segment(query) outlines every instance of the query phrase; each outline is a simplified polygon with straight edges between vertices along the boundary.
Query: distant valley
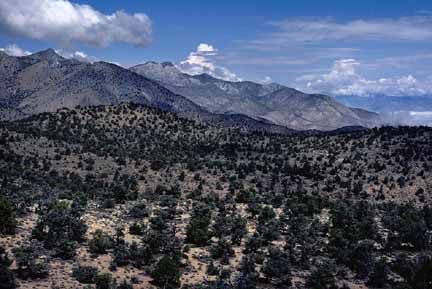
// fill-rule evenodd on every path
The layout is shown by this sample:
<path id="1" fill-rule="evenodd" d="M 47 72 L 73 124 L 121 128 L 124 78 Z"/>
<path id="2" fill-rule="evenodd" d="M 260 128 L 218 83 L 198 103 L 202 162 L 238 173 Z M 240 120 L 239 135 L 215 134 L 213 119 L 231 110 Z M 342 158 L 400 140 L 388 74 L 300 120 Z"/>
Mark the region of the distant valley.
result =
<path id="1" fill-rule="evenodd" d="M 419 125 L 432 125 L 432 97 L 428 96 L 396 96 L 378 95 L 363 97 L 350 95 L 352 96 L 338 96 L 335 98 L 346 106 L 361 107 L 370 111 L 373 111 L 381 114 L 385 123 L 396 125 L 400 124 Z"/>

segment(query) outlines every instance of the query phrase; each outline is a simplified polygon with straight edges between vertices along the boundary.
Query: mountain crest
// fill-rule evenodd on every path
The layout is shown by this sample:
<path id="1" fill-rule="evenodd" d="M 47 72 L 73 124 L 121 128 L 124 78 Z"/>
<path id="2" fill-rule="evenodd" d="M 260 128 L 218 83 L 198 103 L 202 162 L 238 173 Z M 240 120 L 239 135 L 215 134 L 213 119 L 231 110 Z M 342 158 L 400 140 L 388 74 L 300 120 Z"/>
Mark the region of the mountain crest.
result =
<path id="1" fill-rule="evenodd" d="M 245 115 L 255 121 L 266 122 L 300 130 L 314 129 L 323 130 L 331 130 L 345 126 L 373 126 L 379 115 L 352 109 L 341 104 L 329 96 L 308 94 L 280 85 L 265 85 L 249 81 L 233 82 L 221 80 L 207 74 L 191 75 L 182 72 L 171 62 L 151 62 L 133 67 L 129 70 L 106 62 L 98 62 L 87 64 L 78 64 L 59 55 L 52 48 L 24 57 L 0 57 L 0 79 L 11 77 L 22 80 L 9 82 L 0 81 L 0 99 L 13 99 L 14 107 L 7 107 L 8 116 L 0 115 L 0 119 L 5 118 L 18 118 L 25 114 L 29 115 L 58 109 L 64 107 L 117 104 L 121 102 L 131 102 L 152 105 L 165 110 L 200 114 L 204 111 L 225 115 Z M 0 114 L 2 108 L 0 102 Z"/>
<path id="2" fill-rule="evenodd" d="M 148 61 L 143 64 L 139 64 L 133 67 L 154 67 L 171 68 L 175 68 L 177 69 L 174 63 L 168 61 L 160 62 L 152 61 Z"/>
<path id="3" fill-rule="evenodd" d="M 66 59 L 64 58 L 58 54 L 57 54 L 55 50 L 51 48 L 44 50 L 30 55 L 27 57 L 37 60 L 44 61 L 60 61 Z"/>
<path id="4" fill-rule="evenodd" d="M 221 80 L 214 77 L 206 73 L 201 73 L 203 74 L 194 75 L 193 77 L 200 80 L 201 81 L 206 82 L 221 81 Z"/>
<path id="5" fill-rule="evenodd" d="M 272 123 L 300 130 L 310 129 L 331 130 L 345 126 L 373 126 L 379 122 L 377 114 L 364 114 L 345 106 L 328 96 L 317 94 L 306 94 L 298 90 L 274 83 L 268 84 L 261 84 L 250 81 L 231 82 L 216 78 L 206 73 L 191 75 L 180 72 L 176 67 L 161 63 L 150 62 L 130 69 L 146 77 L 157 81 L 175 93 L 184 96 L 190 100 L 213 113 L 234 114 L 244 114 L 257 120 L 265 120 Z"/>
<path id="6" fill-rule="evenodd" d="M 162 67 L 174 67 L 175 69 L 175 65 L 171 62 L 165 61 L 167 62 L 163 62 L 161 63 Z"/>
<path id="7" fill-rule="evenodd" d="M 189 80 L 187 76 L 176 67 L 176 65 L 171 62 L 161 62 L 161 63 L 153 61 L 148 61 L 146 63 L 134 66 L 130 70 L 151 79 L 165 83 L 167 81 L 172 84 L 182 86 L 188 84 Z"/>

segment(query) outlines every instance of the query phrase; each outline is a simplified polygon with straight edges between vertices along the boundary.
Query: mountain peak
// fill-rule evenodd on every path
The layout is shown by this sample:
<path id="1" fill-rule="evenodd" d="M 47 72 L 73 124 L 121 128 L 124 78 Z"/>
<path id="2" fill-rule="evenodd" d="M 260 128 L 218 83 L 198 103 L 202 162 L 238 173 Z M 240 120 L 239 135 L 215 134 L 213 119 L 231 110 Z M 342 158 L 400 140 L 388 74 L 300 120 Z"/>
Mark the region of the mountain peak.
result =
<path id="1" fill-rule="evenodd" d="M 149 61 L 145 62 L 146 63 L 136 65 L 135 67 L 149 65 L 158 65 L 159 63 L 155 61 Z"/>
<path id="2" fill-rule="evenodd" d="M 132 67 L 130 70 L 141 75 L 154 80 L 165 83 L 169 83 L 171 85 L 176 85 L 181 86 L 185 85 L 189 83 L 189 79 L 178 69 L 176 65 L 171 62 L 161 62 L 161 63 L 153 61 L 148 61 L 146 63 Z"/>
<path id="3" fill-rule="evenodd" d="M 64 58 L 58 54 L 57 54 L 55 50 L 51 48 L 48 49 L 34 53 L 28 56 L 29 57 L 33 59 L 42 60 L 52 61 L 53 60 L 55 61 L 64 60 Z"/>
<path id="4" fill-rule="evenodd" d="M 152 61 L 148 61 L 143 64 L 139 64 L 134 67 L 138 67 L 155 66 L 165 68 L 169 68 L 171 67 L 176 68 L 176 66 L 171 62 L 167 61 L 161 62 Z"/>
<path id="5" fill-rule="evenodd" d="M 167 62 L 163 62 L 161 63 L 162 67 L 175 67 L 175 65 L 171 62 L 165 61 Z"/>

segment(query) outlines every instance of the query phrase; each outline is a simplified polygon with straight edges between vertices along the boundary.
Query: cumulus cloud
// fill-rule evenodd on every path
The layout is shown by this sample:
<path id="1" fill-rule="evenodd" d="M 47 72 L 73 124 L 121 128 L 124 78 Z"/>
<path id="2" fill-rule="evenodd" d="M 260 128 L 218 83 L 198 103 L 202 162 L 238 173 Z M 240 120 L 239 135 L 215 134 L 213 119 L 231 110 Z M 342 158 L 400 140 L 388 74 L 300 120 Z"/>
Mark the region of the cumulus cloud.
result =
<path id="1" fill-rule="evenodd" d="M 31 52 L 25 50 L 15 44 L 10 44 L 12 45 L 9 45 L 4 48 L 0 48 L 0 51 L 4 52 L 9 55 L 12 56 L 26 56 L 31 54 Z"/>
<path id="2" fill-rule="evenodd" d="M 190 53 L 187 59 L 183 61 L 181 61 L 178 67 L 182 72 L 187 73 L 192 75 L 196 75 L 206 73 L 214 77 L 225 80 L 230 81 L 242 81 L 237 75 L 226 68 L 221 66 L 218 66 L 215 62 L 215 58 L 218 54 L 218 50 L 211 45 L 204 43 L 200 43 L 195 51 Z"/>
<path id="3" fill-rule="evenodd" d="M 329 72 L 324 74 L 317 74 L 307 75 L 297 78 L 298 82 L 303 84 L 306 91 L 327 93 L 335 95 L 355 95 L 362 96 L 379 95 L 402 96 L 415 96 L 432 94 L 432 81 L 427 79 L 423 80 L 419 80 L 412 75 L 403 76 L 395 78 L 382 78 L 374 80 L 366 78 L 358 73 L 357 68 L 362 64 L 354 59 L 342 59 L 334 62 L 333 66 Z"/>
<path id="4" fill-rule="evenodd" d="M 131 44 L 138 46 L 147 46 L 151 41 L 152 25 L 151 21 L 147 15 L 140 13 L 129 14 L 123 11 L 117 11 L 110 15 L 106 15 L 94 9 L 88 5 L 83 5 L 74 3 L 67 0 L 2 0 L 0 3 L 0 29 L 10 34 L 20 36 L 28 37 L 33 39 L 54 41 L 63 45 L 70 45 L 77 42 L 82 44 L 99 47 L 105 47 L 115 42 L 119 42 Z"/>
<path id="5" fill-rule="evenodd" d="M 213 46 L 205 43 L 200 43 L 197 48 L 197 52 L 202 53 L 206 53 L 208 55 L 216 55 L 217 51 Z"/>

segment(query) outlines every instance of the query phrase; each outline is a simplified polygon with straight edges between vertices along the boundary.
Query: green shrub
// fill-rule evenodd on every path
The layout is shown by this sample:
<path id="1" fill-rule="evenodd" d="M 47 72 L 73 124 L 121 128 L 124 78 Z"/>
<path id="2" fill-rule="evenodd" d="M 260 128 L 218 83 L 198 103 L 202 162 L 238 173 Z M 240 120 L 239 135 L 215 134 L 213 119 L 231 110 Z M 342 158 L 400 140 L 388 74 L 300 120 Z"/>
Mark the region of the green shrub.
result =
<path id="1" fill-rule="evenodd" d="M 91 253 L 96 254 L 106 254 L 108 250 L 113 248 L 114 247 L 114 243 L 112 237 L 100 230 L 99 229 L 94 232 L 93 237 L 89 242 L 89 248 Z"/>
<path id="2" fill-rule="evenodd" d="M 44 242 L 44 246 L 49 249 L 55 249 L 59 257 L 66 259 L 70 258 L 74 256 L 77 243 L 84 241 L 84 236 L 87 230 L 87 226 L 81 218 L 82 211 L 64 201 L 55 201 L 40 209 L 40 215 L 37 223 L 32 232 L 33 237 Z"/>
<path id="3" fill-rule="evenodd" d="M 15 211 L 13 205 L 3 197 L 1 195 L 0 198 L 0 221 L 1 219 L 0 226 L 0 234 L 14 234 L 16 229 L 17 223 L 15 215 Z"/>
<path id="4" fill-rule="evenodd" d="M 337 288 L 333 271 L 332 272 L 331 266 L 323 265 L 316 270 L 312 272 L 306 283 L 306 287 L 312 289 L 330 289 Z"/>
<path id="5" fill-rule="evenodd" d="M 115 280 L 113 280 L 112 275 L 113 274 L 107 273 L 102 273 L 97 275 L 95 280 L 96 288 L 97 289 L 115 289 L 116 287 Z"/>
<path id="6" fill-rule="evenodd" d="M 29 246 L 24 246 L 14 249 L 14 253 L 16 261 L 17 272 L 20 277 L 24 279 L 31 278 L 29 279 L 43 278 L 48 276 L 49 270 L 48 264 L 48 260 L 39 253 L 40 249 L 32 244 Z"/>
<path id="7" fill-rule="evenodd" d="M 8 257 L 6 252 L 4 248 L 0 246 L 0 289 L 11 289 L 16 288 L 15 278 L 13 273 L 9 268 L 12 262 Z"/>
<path id="8" fill-rule="evenodd" d="M 144 232 L 145 228 L 144 224 L 135 222 L 129 226 L 129 233 L 133 235 L 142 235 Z"/>
<path id="9" fill-rule="evenodd" d="M 72 276 L 76 279 L 81 283 L 87 284 L 91 284 L 96 282 L 96 278 L 99 272 L 98 268 L 90 266 L 79 266 L 74 268 L 73 267 L 73 271 Z"/>
<path id="10" fill-rule="evenodd" d="M 164 288 L 175 288 L 179 287 L 180 283 L 180 277 L 179 264 L 171 258 L 167 256 L 163 256 L 156 265 L 155 269 L 152 271 L 151 276 L 153 279 L 153 283 Z"/>

